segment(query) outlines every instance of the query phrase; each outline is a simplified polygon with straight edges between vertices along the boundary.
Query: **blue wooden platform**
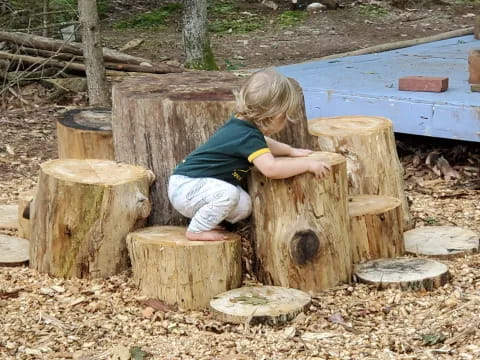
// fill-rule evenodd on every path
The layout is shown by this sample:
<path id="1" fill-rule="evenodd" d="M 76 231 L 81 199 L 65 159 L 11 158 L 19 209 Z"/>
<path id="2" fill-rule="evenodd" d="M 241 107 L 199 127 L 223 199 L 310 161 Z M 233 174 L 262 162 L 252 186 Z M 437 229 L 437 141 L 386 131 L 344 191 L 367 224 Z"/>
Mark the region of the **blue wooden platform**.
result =
<path id="1" fill-rule="evenodd" d="M 480 48 L 480 41 L 469 35 L 385 52 L 326 60 L 322 60 L 283 66 L 276 68 L 282 73 L 297 80 L 303 88 L 308 119 L 323 117 L 347 115 L 375 115 L 390 118 L 394 124 L 394 131 L 403 133 L 480 142 L 480 93 L 471 92 L 468 80 L 468 54 L 471 49 Z M 411 75 L 434 76 L 449 76 L 449 89 L 442 93 L 398 91 L 398 78 Z"/>

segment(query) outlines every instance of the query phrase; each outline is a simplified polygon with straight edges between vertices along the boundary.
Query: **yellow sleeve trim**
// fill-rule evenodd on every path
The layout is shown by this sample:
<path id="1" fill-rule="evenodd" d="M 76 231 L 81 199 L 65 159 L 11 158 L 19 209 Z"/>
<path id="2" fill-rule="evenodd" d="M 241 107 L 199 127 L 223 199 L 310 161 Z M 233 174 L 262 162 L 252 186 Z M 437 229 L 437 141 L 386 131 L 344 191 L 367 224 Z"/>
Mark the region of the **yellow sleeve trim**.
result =
<path id="1" fill-rule="evenodd" d="M 259 156 L 264 154 L 267 153 L 271 152 L 269 148 L 263 148 L 254 152 L 248 156 L 248 161 L 251 163 Z"/>

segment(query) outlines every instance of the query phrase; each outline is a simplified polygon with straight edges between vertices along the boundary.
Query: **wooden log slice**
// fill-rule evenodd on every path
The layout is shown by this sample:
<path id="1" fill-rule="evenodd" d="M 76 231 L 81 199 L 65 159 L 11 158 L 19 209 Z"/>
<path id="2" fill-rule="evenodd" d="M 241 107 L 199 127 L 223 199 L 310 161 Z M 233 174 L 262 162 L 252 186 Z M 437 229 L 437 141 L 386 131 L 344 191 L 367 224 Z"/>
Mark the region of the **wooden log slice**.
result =
<path id="1" fill-rule="evenodd" d="M 242 278 L 241 261 L 241 247 L 240 236 L 232 233 L 228 233 L 228 239 L 223 241 L 190 241 L 186 239 L 185 234 L 186 228 L 174 226 L 154 226 L 141 229 L 127 235 L 127 245 L 132 265 L 133 277 L 135 281 L 144 295 L 164 301 L 168 305 L 178 306 L 183 309 L 201 309 L 207 307 L 212 297 L 220 293 L 240 286 Z"/>
<path id="2" fill-rule="evenodd" d="M 315 152 L 309 158 L 329 163 L 331 170 L 324 178 L 320 179 L 309 173 L 302 174 L 291 178 L 279 180 L 268 179 L 257 171 L 252 171 L 249 188 L 253 204 L 253 215 L 252 236 L 254 240 L 256 256 L 256 271 L 260 280 L 265 284 L 281 286 L 316 292 L 350 280 L 352 267 L 351 252 L 348 231 L 346 161 L 344 157 L 335 153 Z"/>
<path id="3" fill-rule="evenodd" d="M 23 265 L 27 263 L 29 259 L 29 242 L 24 239 L 16 237 L 0 234 L 0 266 L 18 266 Z"/>
<path id="4" fill-rule="evenodd" d="M 441 258 L 449 258 L 458 256 L 462 256 L 479 252 L 479 235 L 468 229 L 451 226 L 426 226 L 410 230 L 404 233 L 405 248 L 408 253 L 418 255 L 431 256 Z"/>
<path id="5" fill-rule="evenodd" d="M 117 274 L 129 267 L 128 255 L 125 240 L 127 234 L 144 225 L 150 211 L 150 203 L 148 199 L 149 187 L 155 177 L 151 172 L 143 168 L 107 160 L 56 159 L 41 164 L 37 193 L 31 205 L 31 227 L 30 266 L 38 271 L 61 277 L 98 278 Z"/>
<path id="6" fill-rule="evenodd" d="M 352 250 L 352 258 L 354 265 L 369 260 L 383 258 L 389 258 L 401 256 L 405 253 L 403 234 L 403 217 L 400 199 L 391 197 L 378 195 L 356 195 L 349 198 L 348 208 L 350 219 L 350 238 Z"/>
<path id="7" fill-rule="evenodd" d="M 112 129 L 112 115 L 111 110 L 104 108 L 89 108 L 87 109 L 75 109 L 66 112 L 63 118 L 57 120 L 57 131 L 58 153 L 60 159 L 74 158 L 77 159 L 105 159 L 114 160 L 114 153 Z"/>
<path id="8" fill-rule="evenodd" d="M 398 157 L 393 131 L 392 123 L 388 118 L 368 116 L 342 116 L 340 117 L 318 118 L 309 121 L 309 130 L 311 134 L 317 136 L 318 143 L 320 150 L 338 153 L 346 157 L 347 161 L 348 182 L 350 195 L 366 194 L 392 196 L 401 200 L 405 227 L 408 229 L 412 227 L 411 217 L 404 189 L 403 174 L 403 169 Z"/>
<path id="9" fill-rule="evenodd" d="M 216 72 L 189 72 L 178 74 L 166 74 L 155 78 L 146 77 L 129 79 L 113 87 L 112 97 L 113 101 L 113 133 L 116 159 L 124 162 L 143 166 L 152 170 L 157 179 L 152 190 L 153 209 L 148 224 L 177 225 L 186 225 L 186 219 L 176 212 L 170 204 L 167 194 L 167 182 L 172 171 L 183 158 L 204 142 L 222 125 L 231 117 L 235 110 L 235 99 L 232 91 L 240 88 L 245 79 L 237 77 L 230 73 Z M 297 147 L 309 147 L 313 140 L 308 133 L 304 105 L 299 112 L 299 119 L 296 123 L 288 125 L 279 140 L 288 142 Z"/>
<path id="10" fill-rule="evenodd" d="M 257 286 L 253 287 L 243 287 L 225 292 L 214 297 L 210 302 L 210 307 L 213 313 L 214 317 L 221 321 L 232 323 L 244 324 L 247 322 L 251 324 L 264 323 L 271 325 L 277 325 L 285 323 L 292 320 L 300 313 L 305 311 L 309 308 L 311 301 L 310 296 L 304 292 L 296 289 L 274 286 Z"/>
<path id="11" fill-rule="evenodd" d="M 18 237 L 29 240 L 31 236 L 30 213 L 30 206 L 35 194 L 35 190 L 31 190 L 26 192 L 20 193 L 18 199 Z"/>
<path id="12" fill-rule="evenodd" d="M 0 229 L 17 229 L 18 227 L 18 206 L 15 204 L 11 204 L 9 205 L 0 205 Z"/>
<path id="13" fill-rule="evenodd" d="M 355 271 L 355 275 L 359 281 L 370 284 L 374 284 L 381 288 L 388 287 L 396 287 L 404 289 L 421 290 L 431 290 L 447 283 L 449 279 L 449 273 L 447 265 L 441 263 L 433 260 L 418 258 L 398 258 L 394 259 L 379 259 L 370 261 L 356 266 Z"/>

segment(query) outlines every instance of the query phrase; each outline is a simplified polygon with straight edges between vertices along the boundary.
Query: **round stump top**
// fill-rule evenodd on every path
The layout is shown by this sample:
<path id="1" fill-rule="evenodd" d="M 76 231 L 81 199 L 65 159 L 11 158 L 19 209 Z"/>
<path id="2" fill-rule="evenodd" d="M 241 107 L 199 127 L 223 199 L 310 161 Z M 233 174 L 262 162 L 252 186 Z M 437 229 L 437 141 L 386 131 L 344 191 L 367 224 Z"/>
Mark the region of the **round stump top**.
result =
<path id="1" fill-rule="evenodd" d="M 337 117 L 316 118 L 309 120 L 308 124 L 310 133 L 315 136 L 347 136 L 368 134 L 376 132 L 382 129 L 392 127 L 392 121 L 384 117 L 366 116 L 339 116 Z"/>
<path id="2" fill-rule="evenodd" d="M 18 205 L 14 204 L 10 204 L 12 205 L 0 205 L 0 228 L 10 228 L 17 229 L 18 227 Z"/>
<path id="3" fill-rule="evenodd" d="M 316 151 L 308 156 L 308 158 L 324 162 L 331 166 L 332 166 L 346 162 L 346 158 L 340 154 L 329 152 Z"/>
<path id="4" fill-rule="evenodd" d="M 272 324 L 278 324 L 292 320 L 299 313 L 305 310 L 312 300 L 309 295 L 302 291 L 295 289 L 276 286 L 256 286 L 254 287 L 244 287 L 231 290 L 220 294 L 214 297 L 210 302 L 210 306 L 216 317 L 223 321 L 235 323 L 243 323 L 249 318 L 253 323 L 260 322 L 264 322 Z"/>
<path id="5" fill-rule="evenodd" d="M 29 261 L 29 241 L 21 238 L 5 235 L 0 234 L 0 266 L 16 266 L 21 265 Z"/>
<path id="6" fill-rule="evenodd" d="M 404 232 L 405 248 L 408 253 L 440 257 L 450 257 L 479 252 L 479 235 L 470 230 L 459 227 L 449 226 L 425 226 Z"/>
<path id="7" fill-rule="evenodd" d="M 186 228 L 179 226 L 153 226 L 149 227 L 143 228 L 129 234 L 128 236 L 138 245 L 151 245 L 174 246 L 216 246 L 220 245 L 226 241 L 240 240 L 240 235 L 229 232 L 224 232 L 227 237 L 227 240 L 217 241 L 194 241 L 188 240 L 185 236 Z"/>
<path id="8" fill-rule="evenodd" d="M 41 164 L 41 168 L 44 173 L 64 181 L 70 181 L 76 183 L 95 185 L 118 185 L 138 180 L 146 176 L 153 181 L 154 176 L 152 172 L 142 167 L 108 160 L 88 159 L 54 159 Z"/>
<path id="9" fill-rule="evenodd" d="M 63 125 L 72 128 L 84 130 L 100 131 L 111 132 L 112 130 L 112 114 L 110 109 L 104 108 L 89 108 L 85 109 L 76 109 L 66 112 L 63 118 L 58 121 Z"/>
<path id="10" fill-rule="evenodd" d="M 348 208 L 350 218 L 351 217 L 370 215 L 375 215 L 380 214 L 393 209 L 397 207 L 401 206 L 401 201 L 397 198 L 392 197 L 388 196 L 378 195 L 357 195 L 349 197 Z"/>

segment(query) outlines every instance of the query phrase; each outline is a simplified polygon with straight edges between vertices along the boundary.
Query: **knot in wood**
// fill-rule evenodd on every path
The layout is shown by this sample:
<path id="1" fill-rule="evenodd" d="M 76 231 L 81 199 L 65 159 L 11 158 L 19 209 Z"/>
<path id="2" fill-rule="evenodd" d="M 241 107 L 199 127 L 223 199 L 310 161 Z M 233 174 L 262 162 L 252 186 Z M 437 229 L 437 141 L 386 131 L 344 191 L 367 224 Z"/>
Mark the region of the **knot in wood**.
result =
<path id="1" fill-rule="evenodd" d="M 318 236 L 311 230 L 302 230 L 295 233 L 290 244 L 290 251 L 291 255 L 295 262 L 299 265 L 304 265 L 315 258 L 317 254 L 320 247 L 320 242 Z"/>

